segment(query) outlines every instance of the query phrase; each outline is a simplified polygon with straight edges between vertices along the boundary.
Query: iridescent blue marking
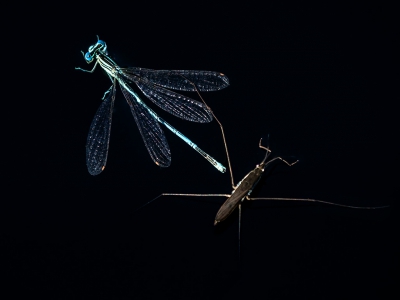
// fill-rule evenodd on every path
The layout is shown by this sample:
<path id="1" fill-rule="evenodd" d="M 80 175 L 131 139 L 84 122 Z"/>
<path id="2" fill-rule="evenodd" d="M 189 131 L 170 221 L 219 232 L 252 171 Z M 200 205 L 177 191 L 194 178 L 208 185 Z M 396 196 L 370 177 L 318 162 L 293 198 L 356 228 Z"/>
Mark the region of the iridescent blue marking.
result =
<path id="1" fill-rule="evenodd" d="M 204 157 L 220 171 L 225 173 L 225 167 L 202 150 L 188 138 L 161 118 L 145 104 L 127 83 L 127 81 L 135 83 L 147 97 L 162 109 L 176 116 L 189 121 L 204 123 L 212 121 L 212 111 L 203 103 L 172 91 L 170 89 L 186 91 L 212 91 L 219 90 L 228 86 L 229 82 L 227 77 L 221 73 L 210 71 L 178 70 L 154 70 L 139 68 L 120 68 L 108 55 L 106 42 L 98 39 L 97 43 L 89 47 L 87 54 L 82 53 L 85 60 L 88 64 L 96 60 L 93 70 L 76 69 L 92 73 L 98 64 L 104 69 L 113 83 L 110 89 L 105 92 L 102 103 L 96 113 L 89 130 L 86 148 L 86 160 L 89 173 L 95 175 L 101 173 L 105 167 L 108 153 L 112 115 L 116 89 L 116 82 L 119 82 L 122 91 L 129 105 L 150 156 L 157 165 L 164 167 L 169 167 L 171 160 L 171 153 L 165 135 L 158 124 L 160 122 Z"/>

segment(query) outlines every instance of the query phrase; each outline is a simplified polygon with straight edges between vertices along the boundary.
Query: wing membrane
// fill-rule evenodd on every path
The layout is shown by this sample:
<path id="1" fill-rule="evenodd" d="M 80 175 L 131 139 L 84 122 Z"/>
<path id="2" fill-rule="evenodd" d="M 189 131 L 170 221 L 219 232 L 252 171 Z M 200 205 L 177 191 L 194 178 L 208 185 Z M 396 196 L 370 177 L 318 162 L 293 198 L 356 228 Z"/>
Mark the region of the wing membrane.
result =
<path id="1" fill-rule="evenodd" d="M 141 78 L 137 76 L 123 73 L 125 77 L 136 84 L 147 97 L 162 109 L 180 118 L 191 121 L 196 122 L 204 123 L 212 121 L 213 117 L 211 112 L 205 104 L 159 86 L 145 78 Z"/>
<path id="2" fill-rule="evenodd" d="M 184 91 L 196 91 L 192 83 L 194 83 L 199 91 L 214 91 L 222 89 L 229 85 L 228 77 L 221 73 L 212 71 L 182 70 L 156 70 L 134 67 L 122 69 L 126 73 L 138 76 L 138 77 L 145 78 L 158 85 L 166 88 Z"/>
<path id="3" fill-rule="evenodd" d="M 127 91 L 121 83 L 120 85 L 121 89 L 131 109 L 133 116 L 141 134 L 144 142 L 149 153 L 154 162 L 158 165 L 162 167 L 168 167 L 171 162 L 171 154 L 170 149 L 165 136 L 159 124 L 149 112 L 146 108 L 142 106 L 128 90 Z"/>
<path id="4" fill-rule="evenodd" d="M 97 111 L 94 117 L 90 127 L 86 145 L 86 162 L 88 170 L 91 175 L 99 175 L 104 169 L 106 164 L 108 153 L 113 108 L 114 104 L 116 87 L 115 89 L 115 81 L 113 85 L 110 89 L 110 91 L 104 99 Z"/>

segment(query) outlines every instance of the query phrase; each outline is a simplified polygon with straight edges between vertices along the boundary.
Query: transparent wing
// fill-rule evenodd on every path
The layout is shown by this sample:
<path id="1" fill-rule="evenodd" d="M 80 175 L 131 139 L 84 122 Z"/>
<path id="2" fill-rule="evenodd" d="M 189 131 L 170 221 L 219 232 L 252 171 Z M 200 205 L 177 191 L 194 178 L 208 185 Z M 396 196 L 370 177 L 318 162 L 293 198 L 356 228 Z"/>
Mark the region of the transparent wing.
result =
<path id="1" fill-rule="evenodd" d="M 191 121 L 202 123 L 211 122 L 213 118 L 210 109 L 203 103 L 164 88 L 155 84 L 146 78 L 141 78 L 132 74 L 122 73 L 124 77 L 136 84 L 147 97 L 162 109 L 180 118 Z"/>
<path id="2" fill-rule="evenodd" d="M 113 108 L 115 97 L 115 81 L 113 85 L 109 90 L 102 102 L 95 115 L 90 127 L 87 139 L 86 148 L 86 162 L 88 170 L 91 175 L 99 175 L 104 169 L 106 164 L 108 152 Z"/>
<path id="3" fill-rule="evenodd" d="M 134 96 L 120 84 L 121 89 L 130 107 L 135 120 L 147 149 L 151 157 L 156 164 L 162 167 L 168 167 L 171 162 L 171 154 L 170 149 L 165 136 L 159 124 L 149 112 L 147 109 L 137 102 Z"/>
<path id="4" fill-rule="evenodd" d="M 222 89 L 229 85 L 228 77 L 221 73 L 212 71 L 182 70 L 154 70 L 135 67 L 122 69 L 123 72 L 147 79 L 156 84 L 166 88 L 185 91 L 196 91 L 192 83 L 194 83 L 199 91 L 214 91 Z"/>

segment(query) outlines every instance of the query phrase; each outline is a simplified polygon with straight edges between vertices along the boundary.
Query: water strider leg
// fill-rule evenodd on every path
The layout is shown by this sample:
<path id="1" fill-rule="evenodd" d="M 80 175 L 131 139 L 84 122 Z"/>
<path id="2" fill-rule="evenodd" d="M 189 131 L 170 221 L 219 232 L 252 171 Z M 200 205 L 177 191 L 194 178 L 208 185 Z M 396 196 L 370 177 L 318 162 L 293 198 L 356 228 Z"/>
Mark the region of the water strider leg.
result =
<path id="1" fill-rule="evenodd" d="M 177 196 L 202 197 L 224 197 L 228 197 L 231 195 L 229 194 L 192 194 L 174 193 L 163 193 L 149 201 L 138 208 L 134 211 L 137 211 L 151 203 L 157 199 L 163 196 Z"/>
<path id="2" fill-rule="evenodd" d="M 298 162 L 300 160 L 296 160 L 296 161 L 292 163 L 288 163 L 287 161 L 280 157 L 276 157 L 272 159 L 265 164 L 265 166 L 278 159 L 280 160 L 289 166 L 292 166 Z"/>
<path id="3" fill-rule="evenodd" d="M 229 171 L 230 171 L 231 183 L 233 189 L 236 189 L 234 182 L 233 174 L 230 159 L 228 149 L 224 132 L 223 126 L 215 115 L 212 110 L 207 104 L 202 97 L 195 84 L 182 75 L 179 76 L 181 76 L 187 80 L 188 82 L 192 84 L 196 91 L 196 92 L 202 101 L 210 111 L 214 118 L 216 120 L 220 127 L 223 139 L 224 145 L 228 163 Z"/>
<path id="4" fill-rule="evenodd" d="M 238 207 L 239 209 L 239 217 L 238 234 L 238 249 L 239 259 L 239 263 L 240 265 L 240 260 L 241 254 L 240 256 L 241 250 L 241 238 L 240 240 L 241 234 L 241 202 Z"/>
<path id="5" fill-rule="evenodd" d="M 389 205 L 372 207 L 362 207 L 339 204 L 331 202 L 313 199 L 305 198 L 263 198 L 265 197 L 258 198 L 254 198 L 246 197 L 246 200 L 252 200 L 250 201 L 256 200 L 260 200 L 279 201 L 293 201 L 310 202 L 319 203 L 337 206 L 348 208 L 359 209 L 375 209 L 386 208 L 390 207 Z"/>

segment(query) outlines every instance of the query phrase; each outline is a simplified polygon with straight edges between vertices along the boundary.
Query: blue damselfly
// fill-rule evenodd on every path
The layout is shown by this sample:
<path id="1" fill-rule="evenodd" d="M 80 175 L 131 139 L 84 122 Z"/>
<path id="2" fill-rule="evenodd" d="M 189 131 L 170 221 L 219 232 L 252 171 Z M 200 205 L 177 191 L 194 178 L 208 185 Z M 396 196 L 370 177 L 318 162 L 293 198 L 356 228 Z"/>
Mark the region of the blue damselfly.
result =
<path id="1" fill-rule="evenodd" d="M 127 83 L 135 83 L 147 98 L 164 110 L 180 118 L 191 121 L 203 123 L 212 121 L 213 113 L 206 104 L 169 90 L 171 89 L 185 91 L 214 91 L 222 89 L 229 85 L 228 78 L 222 73 L 211 71 L 179 70 L 153 70 L 136 67 L 124 68 L 119 67 L 109 56 L 106 43 L 98 38 L 96 44 L 90 46 L 86 54 L 82 51 L 85 61 L 89 64 L 96 60 L 93 70 L 85 70 L 78 67 L 74 69 L 92 73 L 98 64 L 103 68 L 111 80 L 112 85 L 105 93 L 101 104 L 91 124 L 86 145 L 86 161 L 89 173 L 95 175 L 101 173 L 105 167 L 108 153 L 112 115 L 116 90 L 117 81 L 130 108 L 150 156 L 156 164 L 162 167 L 169 167 L 171 160 L 171 154 L 168 143 L 159 123 L 165 126 L 199 153 L 220 171 L 225 173 L 225 167 L 202 150 L 184 135 L 161 118 L 141 100 L 134 90 Z"/>

